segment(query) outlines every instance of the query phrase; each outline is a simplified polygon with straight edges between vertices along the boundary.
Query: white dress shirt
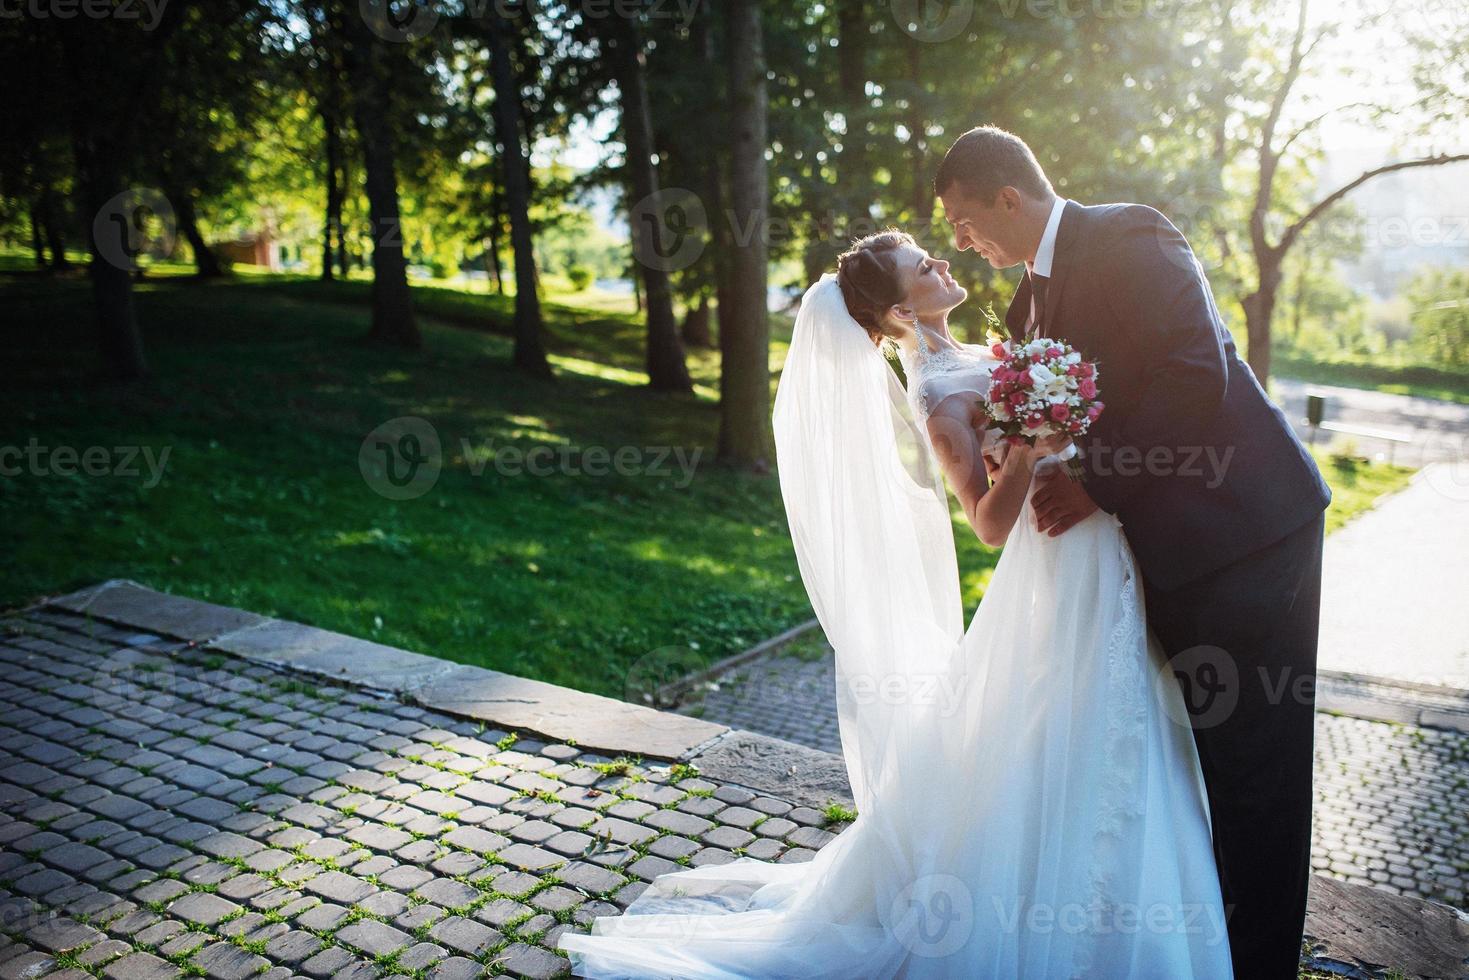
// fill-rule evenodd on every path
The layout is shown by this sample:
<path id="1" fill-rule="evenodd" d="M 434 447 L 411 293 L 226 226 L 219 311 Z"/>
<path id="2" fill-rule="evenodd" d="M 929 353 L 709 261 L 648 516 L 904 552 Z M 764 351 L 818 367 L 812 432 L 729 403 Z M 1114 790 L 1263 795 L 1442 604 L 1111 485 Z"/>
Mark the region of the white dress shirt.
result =
<path id="1" fill-rule="evenodd" d="M 1052 273 L 1057 233 L 1062 214 L 1067 200 L 1057 196 L 1054 202 L 1034 260 L 1028 266 L 1031 274 L 1049 278 Z"/>

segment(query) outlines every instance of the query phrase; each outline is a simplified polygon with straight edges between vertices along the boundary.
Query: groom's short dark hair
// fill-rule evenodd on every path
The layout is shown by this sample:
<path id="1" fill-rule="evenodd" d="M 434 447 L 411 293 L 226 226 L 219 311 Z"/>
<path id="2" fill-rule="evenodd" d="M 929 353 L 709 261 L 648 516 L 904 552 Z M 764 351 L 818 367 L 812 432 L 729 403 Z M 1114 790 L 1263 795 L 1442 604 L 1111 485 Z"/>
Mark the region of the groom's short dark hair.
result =
<path id="1" fill-rule="evenodd" d="M 1011 186 L 1032 197 L 1045 198 L 1054 190 L 1028 145 L 1018 136 L 993 126 L 980 126 L 963 133 L 948 150 L 934 178 L 935 195 L 943 195 L 956 185 L 968 196 L 992 203 L 1001 188 Z"/>

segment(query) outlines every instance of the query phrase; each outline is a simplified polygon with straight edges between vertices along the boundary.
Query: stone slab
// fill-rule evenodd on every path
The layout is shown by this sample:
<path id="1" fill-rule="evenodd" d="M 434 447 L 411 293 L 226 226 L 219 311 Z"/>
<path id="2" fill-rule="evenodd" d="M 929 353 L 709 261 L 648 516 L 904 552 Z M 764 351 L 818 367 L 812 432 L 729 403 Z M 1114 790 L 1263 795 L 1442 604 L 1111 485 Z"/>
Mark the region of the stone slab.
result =
<path id="1" fill-rule="evenodd" d="M 49 606 L 190 641 L 201 642 L 226 633 L 267 622 L 267 618 L 250 612 L 156 591 L 126 579 L 113 579 L 70 594 L 52 598 L 45 603 Z"/>
<path id="2" fill-rule="evenodd" d="M 337 681 L 395 694 L 407 693 L 454 669 L 456 665 L 451 662 L 301 624 L 278 620 L 267 621 L 217 637 L 207 645 L 209 649 L 221 651 L 262 663 L 331 678 Z"/>
<path id="3" fill-rule="evenodd" d="M 854 805 L 844 762 L 841 757 L 752 732 L 735 730 L 690 758 L 704 778 L 735 783 L 819 809 L 835 801 L 851 809 Z"/>
<path id="4" fill-rule="evenodd" d="M 459 666 L 412 692 L 412 699 L 423 706 L 492 723 L 498 726 L 525 729 L 558 741 L 573 741 L 580 749 L 630 754 L 663 759 L 677 759 L 728 731 L 728 727 L 479 667 Z"/>
<path id="5" fill-rule="evenodd" d="M 1396 970 L 1413 977 L 1454 978 L 1469 977 L 1469 915 L 1450 907 L 1313 874 L 1305 933 L 1317 946 L 1315 960 L 1322 965 L 1340 964 L 1361 971 Z"/>

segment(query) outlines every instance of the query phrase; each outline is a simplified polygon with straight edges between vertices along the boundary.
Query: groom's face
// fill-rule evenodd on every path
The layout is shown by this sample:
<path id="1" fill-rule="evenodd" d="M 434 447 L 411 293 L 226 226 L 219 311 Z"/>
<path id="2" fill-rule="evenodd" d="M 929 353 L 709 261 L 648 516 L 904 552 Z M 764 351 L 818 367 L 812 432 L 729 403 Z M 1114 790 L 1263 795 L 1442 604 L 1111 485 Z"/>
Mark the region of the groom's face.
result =
<path id="1" fill-rule="evenodd" d="M 975 251 L 997 269 L 1008 268 L 1025 261 L 1024 248 L 1019 242 L 1022 210 L 1022 201 L 1017 191 L 1009 187 L 1002 188 L 991 202 L 978 195 L 969 195 L 957 183 L 939 197 L 946 219 L 953 229 L 955 247 L 961 251 Z"/>

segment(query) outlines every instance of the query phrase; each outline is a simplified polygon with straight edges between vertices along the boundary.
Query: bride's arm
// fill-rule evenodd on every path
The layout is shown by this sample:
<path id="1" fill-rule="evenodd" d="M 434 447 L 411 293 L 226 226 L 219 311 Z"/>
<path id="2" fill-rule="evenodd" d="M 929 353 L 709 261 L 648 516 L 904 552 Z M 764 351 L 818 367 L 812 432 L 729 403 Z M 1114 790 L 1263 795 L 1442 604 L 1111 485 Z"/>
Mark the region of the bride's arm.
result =
<path id="1" fill-rule="evenodd" d="M 928 431 L 938 459 L 950 486 L 961 503 L 967 520 L 981 541 L 994 548 L 1003 545 L 1023 507 L 1036 460 L 1057 448 L 1051 445 L 1009 447 L 999 463 L 982 455 L 982 434 L 973 421 L 975 395 L 957 392 L 943 400 L 928 418 Z"/>

